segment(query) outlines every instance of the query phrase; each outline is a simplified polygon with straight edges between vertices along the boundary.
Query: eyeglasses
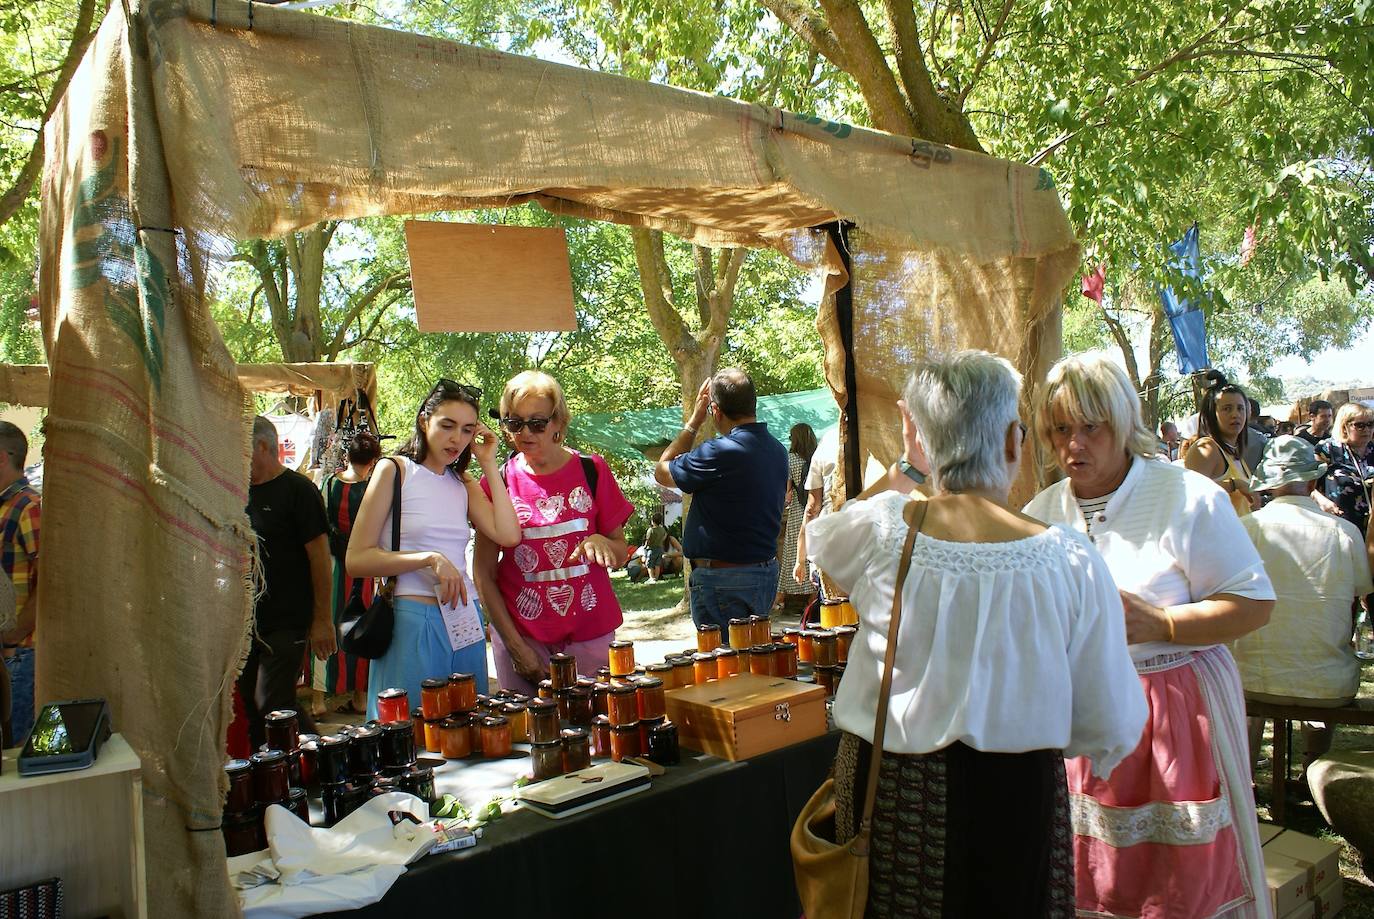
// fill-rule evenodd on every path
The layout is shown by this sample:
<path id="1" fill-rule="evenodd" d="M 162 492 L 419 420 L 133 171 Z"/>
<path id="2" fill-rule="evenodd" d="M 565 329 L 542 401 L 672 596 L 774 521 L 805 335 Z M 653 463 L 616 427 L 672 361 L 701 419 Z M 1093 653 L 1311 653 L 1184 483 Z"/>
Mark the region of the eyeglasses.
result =
<path id="1" fill-rule="evenodd" d="M 552 419 L 547 417 L 535 416 L 523 419 L 515 416 L 507 416 L 500 419 L 501 427 L 511 434 L 518 434 L 527 426 L 532 433 L 538 434 L 544 432 Z"/>
<path id="2" fill-rule="evenodd" d="M 469 397 L 475 401 L 479 399 L 482 392 L 481 388 L 467 384 L 459 383 L 450 379 L 440 377 L 436 382 L 428 395 L 432 396 L 441 391 L 448 392 L 457 392 Z"/>
<path id="3" fill-rule="evenodd" d="M 1374 421 L 1353 421 L 1348 424 L 1354 428 L 1361 430 L 1367 430 L 1374 429 Z"/>
<path id="4" fill-rule="evenodd" d="M 1028 431 L 1027 425 L 1022 422 L 1018 421 L 1018 426 L 1020 430 L 1020 439 L 1023 446 L 1027 437 Z"/>

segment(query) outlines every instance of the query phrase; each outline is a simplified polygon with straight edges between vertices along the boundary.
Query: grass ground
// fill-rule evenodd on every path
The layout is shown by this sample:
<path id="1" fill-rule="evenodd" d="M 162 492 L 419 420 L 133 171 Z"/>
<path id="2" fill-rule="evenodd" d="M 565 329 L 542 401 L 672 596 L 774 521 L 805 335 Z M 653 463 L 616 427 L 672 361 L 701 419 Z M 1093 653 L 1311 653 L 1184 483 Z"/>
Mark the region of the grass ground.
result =
<path id="1" fill-rule="evenodd" d="M 681 578 L 672 578 L 653 584 L 632 584 L 618 572 L 612 582 L 625 614 L 625 624 L 620 633 L 636 641 L 671 641 L 687 648 L 693 641 L 693 629 L 689 617 L 676 607 L 683 593 Z M 1286 827 L 1342 845 L 1341 870 L 1345 885 L 1345 908 L 1341 915 L 1350 919 L 1374 919 L 1374 884 L 1362 873 L 1358 853 L 1327 826 L 1316 806 L 1309 800 L 1290 798 L 1286 811 Z M 1270 784 L 1272 763 L 1269 752 L 1272 739 L 1272 724 L 1266 732 L 1264 757 L 1256 773 L 1257 812 L 1261 821 L 1270 822 Z M 1335 734 L 1334 749 L 1374 750 L 1374 727 L 1340 726 Z M 1361 696 L 1374 697 L 1374 667 L 1366 667 Z M 1300 748 L 1294 751 L 1296 760 L 1301 758 Z"/>

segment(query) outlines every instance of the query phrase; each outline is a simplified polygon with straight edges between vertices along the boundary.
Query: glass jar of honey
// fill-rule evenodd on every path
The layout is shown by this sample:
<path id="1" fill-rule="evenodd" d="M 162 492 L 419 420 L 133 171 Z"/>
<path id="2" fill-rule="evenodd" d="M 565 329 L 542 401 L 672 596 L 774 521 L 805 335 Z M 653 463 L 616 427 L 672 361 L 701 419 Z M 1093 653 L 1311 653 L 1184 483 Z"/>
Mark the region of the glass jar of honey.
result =
<path id="1" fill-rule="evenodd" d="M 648 678 L 655 678 L 659 679 L 663 682 L 665 689 L 669 689 L 676 688 L 672 664 L 665 662 L 660 662 L 645 665 L 645 676 Z"/>
<path id="2" fill-rule="evenodd" d="M 637 691 L 635 686 L 629 684 L 613 686 L 608 693 L 608 716 L 613 726 L 633 723 L 638 720 L 638 706 Z"/>
<path id="3" fill-rule="evenodd" d="M 847 662 L 850 649 L 857 630 L 854 626 L 844 625 L 834 628 L 837 640 L 837 663 Z"/>
<path id="4" fill-rule="evenodd" d="M 256 800 L 250 761 L 243 759 L 233 759 L 225 764 L 224 770 L 229 781 L 229 790 L 224 807 L 224 812 L 235 814 L 248 812 L 253 807 Z"/>
<path id="5" fill-rule="evenodd" d="M 382 723 L 400 722 L 409 720 L 410 708 L 408 694 L 403 688 L 387 688 L 377 693 L 377 712 L 378 720 Z"/>
<path id="6" fill-rule="evenodd" d="M 579 727 L 589 727 L 594 714 L 593 709 L 592 690 L 577 686 L 567 691 L 567 720 L 571 725 Z"/>
<path id="7" fill-rule="evenodd" d="M 482 748 L 482 722 L 485 716 L 477 712 L 468 717 L 469 744 L 471 755 L 481 755 L 483 751 Z"/>
<path id="8" fill-rule="evenodd" d="M 425 729 L 425 748 L 428 752 L 437 753 L 442 753 L 442 730 L 441 726 L 444 718 L 426 719 L 424 723 Z"/>
<path id="9" fill-rule="evenodd" d="M 816 666 L 832 667 L 839 662 L 838 649 L 838 637 L 833 630 L 823 629 L 812 632 L 813 659 Z"/>
<path id="10" fill-rule="evenodd" d="M 310 817 L 306 789 L 298 787 L 292 787 L 289 791 L 287 808 L 306 824 L 310 824 Z"/>
<path id="11" fill-rule="evenodd" d="M 416 752 L 413 731 L 410 721 L 406 719 L 384 723 L 381 728 L 381 765 L 384 770 L 393 771 L 407 768 L 416 761 Z"/>
<path id="12" fill-rule="evenodd" d="M 728 644 L 737 649 L 749 648 L 752 644 L 752 628 L 748 618 L 737 618 L 728 620 Z"/>
<path id="13" fill-rule="evenodd" d="M 800 644 L 801 629 L 796 627 L 787 627 L 782 630 L 782 641 L 795 646 Z"/>
<path id="14" fill-rule="evenodd" d="M 267 848 L 265 833 L 261 820 L 256 813 L 232 814 L 226 812 L 221 826 L 226 848 L 226 854 L 231 858 L 256 852 Z"/>
<path id="15" fill-rule="evenodd" d="M 401 777 L 401 789 L 419 798 L 428 804 L 433 802 L 437 797 L 434 781 L 433 769 L 428 767 L 420 767 L 416 766 Z"/>
<path id="16" fill-rule="evenodd" d="M 647 754 L 650 760 L 662 766 L 669 766 L 678 765 L 681 761 L 678 729 L 675 723 L 664 720 L 654 726 L 650 732 Z"/>
<path id="17" fill-rule="evenodd" d="M 593 716 L 607 714 L 607 698 L 610 688 L 609 682 L 598 682 L 594 684 L 592 692 L 593 708 Z"/>
<path id="18" fill-rule="evenodd" d="M 591 767 L 591 757 L 590 736 L 587 730 L 579 727 L 563 730 L 562 735 L 562 752 L 563 762 L 562 767 L 565 774 Z"/>
<path id="19" fill-rule="evenodd" d="M 512 752 L 512 741 L 510 723 L 506 718 L 499 716 L 493 716 L 483 719 L 481 727 L 482 741 L 482 755 L 487 758 L 501 758 L 509 756 Z"/>
<path id="20" fill-rule="evenodd" d="M 593 755 L 600 758 L 608 758 L 611 754 L 610 742 L 611 734 L 611 725 L 609 719 L 606 715 L 598 715 L 594 719 L 591 731 Z"/>
<path id="21" fill-rule="evenodd" d="M 531 743 L 546 743 L 559 740 L 559 716 L 557 704 L 550 700 L 539 699 L 530 701 L 527 710 L 528 726 Z"/>
<path id="22" fill-rule="evenodd" d="M 597 668 L 593 676 L 595 682 L 604 682 L 609 683 L 611 676 L 610 668 L 607 666 Z"/>
<path id="23" fill-rule="evenodd" d="M 344 734 L 322 736 L 317 746 L 317 775 L 321 786 L 337 786 L 347 781 L 349 776 L 348 752 L 352 742 L 351 736 Z"/>
<path id="24" fill-rule="evenodd" d="M 286 753 L 279 750 L 266 750 L 252 755 L 250 759 L 250 768 L 255 800 L 257 804 L 264 806 L 285 801 L 289 788 L 289 773 Z"/>
<path id="25" fill-rule="evenodd" d="M 548 661 L 552 689 L 556 690 L 570 688 L 575 685 L 577 677 L 577 664 L 575 656 L 560 652 L 552 655 Z"/>
<path id="26" fill-rule="evenodd" d="M 565 689 L 559 689 L 554 691 L 554 700 L 557 705 L 560 720 L 566 722 L 570 720 L 570 702 L 572 687 Z"/>
<path id="27" fill-rule="evenodd" d="M 836 689 L 836 667 L 832 665 L 818 665 L 814 666 L 814 675 L 816 684 L 824 688 L 828 696 L 833 696 Z"/>
<path id="28" fill-rule="evenodd" d="M 702 685 L 717 678 L 717 667 L 713 652 L 697 652 L 693 657 L 694 685 Z"/>
<path id="29" fill-rule="evenodd" d="M 470 673 L 451 673 L 448 678 L 449 690 L 449 702 L 452 712 L 469 712 L 477 707 L 476 699 L 477 693 L 474 675 Z"/>
<path id="30" fill-rule="evenodd" d="M 724 679 L 737 675 L 740 671 L 740 653 L 736 648 L 722 647 L 715 652 L 715 661 L 717 672 L 717 679 Z"/>
<path id="31" fill-rule="evenodd" d="M 638 715 L 640 719 L 657 717 L 665 714 L 666 709 L 665 688 L 662 680 L 647 676 L 636 682 Z"/>
<path id="32" fill-rule="evenodd" d="M 609 646 L 609 668 L 612 676 L 624 676 L 633 674 L 635 667 L 634 645 L 632 641 L 621 640 L 611 642 Z"/>
<path id="33" fill-rule="evenodd" d="M 369 780 L 381 770 L 381 731 L 375 727 L 364 725 L 352 729 L 350 733 L 353 739 L 349 751 L 349 773 L 356 779 Z"/>
<path id="34" fill-rule="evenodd" d="M 798 675 L 798 645 L 783 642 L 774 644 L 775 653 L 774 658 L 774 663 L 776 675 L 790 679 L 796 679 Z"/>
<path id="35" fill-rule="evenodd" d="M 751 615 L 748 620 L 750 625 L 751 646 L 765 645 L 771 643 L 771 621 L 769 617 L 760 615 Z"/>
<path id="36" fill-rule="evenodd" d="M 456 714 L 440 722 L 440 729 L 441 753 L 447 759 L 463 759 L 471 755 L 472 751 L 471 741 L 470 716 L 461 714 Z"/>
<path id="37" fill-rule="evenodd" d="M 753 646 L 749 650 L 749 672 L 755 675 L 768 676 L 775 675 L 772 670 L 772 644 Z"/>
<path id="38" fill-rule="evenodd" d="M 538 698 L 550 700 L 554 698 L 554 693 L 553 684 L 551 680 L 546 679 L 539 682 L 537 686 L 537 692 Z"/>
<path id="39" fill-rule="evenodd" d="M 266 744 L 268 749 L 280 750 L 289 754 L 298 749 L 298 736 L 299 716 L 295 710 L 275 710 L 264 716 Z"/>
<path id="40" fill-rule="evenodd" d="M 695 685 L 694 662 L 690 657 L 680 656 L 672 660 L 674 671 L 675 689 Z"/>
<path id="41" fill-rule="evenodd" d="M 421 681 L 421 708 L 426 721 L 441 719 L 452 713 L 448 707 L 449 701 L 448 683 L 447 679 L 429 678 Z"/>
<path id="42" fill-rule="evenodd" d="M 553 778 L 563 774 L 563 745 L 560 739 L 552 741 L 531 744 L 532 776 L 533 781 L 538 782 Z"/>
<path id="43" fill-rule="evenodd" d="M 590 677 L 583 675 L 578 675 L 575 685 L 576 687 L 583 688 L 590 692 L 594 687 L 597 681 Z"/>
<path id="44" fill-rule="evenodd" d="M 502 707 L 501 714 L 510 722 L 513 742 L 528 743 L 528 705 L 520 702 L 508 702 Z"/>
<path id="45" fill-rule="evenodd" d="M 627 757 L 640 755 L 639 742 L 639 729 L 637 721 L 626 724 L 612 725 L 610 739 L 611 757 L 614 762 L 620 762 Z"/>
<path id="46" fill-rule="evenodd" d="M 422 708 L 416 707 L 411 709 L 411 718 L 415 740 L 417 750 L 427 750 L 425 733 L 424 732 L 424 720 Z"/>
<path id="47" fill-rule="evenodd" d="M 823 601 L 820 607 L 819 621 L 822 629 L 832 629 L 836 626 L 843 624 L 843 612 L 840 601 Z"/>
<path id="48" fill-rule="evenodd" d="M 697 626 L 697 651 L 702 652 L 708 652 L 714 650 L 721 645 L 721 630 L 718 624 L 710 623 Z"/>
<path id="49" fill-rule="evenodd" d="M 660 716 L 650 719 L 642 719 L 638 722 L 639 732 L 639 745 L 640 755 L 646 755 L 649 749 L 650 736 L 653 729 L 666 722 L 666 716 Z"/>
<path id="50" fill-rule="evenodd" d="M 787 653 L 791 646 L 781 642 L 773 642 L 768 645 L 770 652 L 770 671 L 773 676 L 786 677 L 787 661 Z"/>
<path id="51" fill-rule="evenodd" d="M 814 663 L 814 640 L 815 630 L 803 630 L 799 636 L 798 647 L 798 656 L 799 662 L 808 663 Z"/>

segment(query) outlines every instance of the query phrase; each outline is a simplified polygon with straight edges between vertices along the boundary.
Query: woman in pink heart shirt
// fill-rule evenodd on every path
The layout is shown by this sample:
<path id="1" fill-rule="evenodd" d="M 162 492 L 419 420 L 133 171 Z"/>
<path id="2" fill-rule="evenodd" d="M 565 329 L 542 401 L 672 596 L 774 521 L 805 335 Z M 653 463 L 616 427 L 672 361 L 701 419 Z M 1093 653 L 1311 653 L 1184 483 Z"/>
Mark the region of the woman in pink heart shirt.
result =
<path id="1" fill-rule="evenodd" d="M 550 375 L 536 371 L 524 371 L 507 382 L 500 401 L 501 425 L 516 451 L 501 470 L 522 528 L 522 542 L 506 550 L 479 535 L 474 552 L 474 575 L 484 607 L 495 630 L 493 637 L 494 662 L 501 687 L 532 693 L 547 673 L 548 658 L 559 651 L 575 655 L 580 673 L 589 674 L 608 663 L 608 647 L 624 617 L 609 578 L 609 569 L 623 565 L 629 552 L 622 527 L 634 511 L 602 457 L 585 456 L 562 446 L 570 414 L 561 387 Z"/>

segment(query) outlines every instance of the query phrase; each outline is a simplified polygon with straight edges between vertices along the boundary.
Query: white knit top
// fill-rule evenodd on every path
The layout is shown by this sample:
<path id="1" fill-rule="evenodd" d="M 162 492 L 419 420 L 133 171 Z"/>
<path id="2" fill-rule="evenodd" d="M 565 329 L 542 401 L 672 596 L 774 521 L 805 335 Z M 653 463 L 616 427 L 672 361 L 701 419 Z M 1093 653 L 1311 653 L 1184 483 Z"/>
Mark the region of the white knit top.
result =
<path id="1" fill-rule="evenodd" d="M 402 508 L 400 550 L 408 552 L 435 551 L 442 553 L 457 569 L 467 575 L 466 548 L 471 532 L 468 520 L 468 498 L 465 485 L 447 470 L 440 476 L 406 457 L 396 456 L 404 472 L 401 499 Z M 401 574 L 397 579 L 395 590 L 396 596 L 414 596 L 433 597 L 437 580 L 429 567 Z M 392 550 L 391 515 L 388 511 L 378 543 L 384 549 Z"/>

